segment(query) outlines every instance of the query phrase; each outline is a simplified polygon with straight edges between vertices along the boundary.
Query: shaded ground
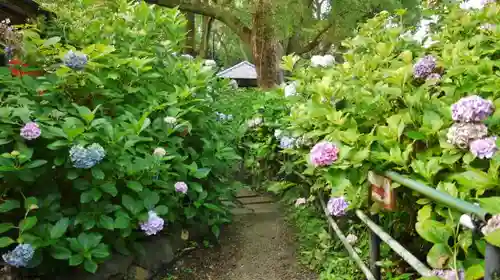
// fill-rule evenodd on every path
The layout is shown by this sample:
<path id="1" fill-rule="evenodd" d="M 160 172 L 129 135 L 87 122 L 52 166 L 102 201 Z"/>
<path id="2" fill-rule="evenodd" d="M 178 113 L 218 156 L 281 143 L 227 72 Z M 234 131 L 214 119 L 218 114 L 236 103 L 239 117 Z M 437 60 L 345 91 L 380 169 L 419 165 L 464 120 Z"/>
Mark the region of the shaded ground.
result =
<path id="1" fill-rule="evenodd" d="M 293 238 L 293 231 L 286 223 L 276 204 L 272 203 L 268 198 L 249 194 L 239 199 L 244 205 L 235 211 L 235 221 L 221 232 L 221 244 L 213 248 L 206 248 L 195 250 L 177 262 L 168 276 L 161 278 L 161 280 L 265 280 L 316 280 L 317 276 L 298 264 L 296 256 L 296 249 Z"/>

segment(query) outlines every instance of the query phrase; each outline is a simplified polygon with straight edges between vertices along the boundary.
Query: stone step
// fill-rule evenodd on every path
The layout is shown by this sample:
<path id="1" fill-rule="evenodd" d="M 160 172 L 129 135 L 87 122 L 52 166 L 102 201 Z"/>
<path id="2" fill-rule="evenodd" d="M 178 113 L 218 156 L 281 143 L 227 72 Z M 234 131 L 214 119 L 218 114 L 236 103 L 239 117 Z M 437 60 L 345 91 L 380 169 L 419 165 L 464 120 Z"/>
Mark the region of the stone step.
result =
<path id="1" fill-rule="evenodd" d="M 274 201 L 275 200 L 270 197 L 264 196 L 257 196 L 253 197 L 239 197 L 236 199 L 244 205 L 251 204 L 258 204 L 269 203 L 273 203 Z"/>

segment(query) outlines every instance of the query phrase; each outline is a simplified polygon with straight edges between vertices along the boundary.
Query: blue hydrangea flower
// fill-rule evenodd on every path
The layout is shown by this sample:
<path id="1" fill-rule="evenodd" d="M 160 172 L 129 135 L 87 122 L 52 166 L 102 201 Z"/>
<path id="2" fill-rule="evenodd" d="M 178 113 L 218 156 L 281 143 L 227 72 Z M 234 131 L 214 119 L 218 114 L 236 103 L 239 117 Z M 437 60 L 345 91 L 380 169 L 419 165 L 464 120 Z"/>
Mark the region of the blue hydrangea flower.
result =
<path id="1" fill-rule="evenodd" d="M 75 168 L 80 168 L 87 169 L 91 168 L 102 161 L 106 154 L 104 148 L 98 144 L 95 143 L 86 148 L 81 145 L 77 145 L 72 147 L 69 152 L 72 163 Z"/>
<path id="2" fill-rule="evenodd" d="M 338 217 L 343 216 L 346 214 L 346 209 L 347 209 L 349 205 L 348 200 L 347 202 L 343 196 L 341 197 L 334 197 L 330 198 L 327 204 L 327 209 L 330 215 Z"/>
<path id="3" fill-rule="evenodd" d="M 294 147 L 296 139 L 292 137 L 286 136 L 282 136 L 280 140 L 280 147 L 283 149 L 290 149 Z"/>
<path id="4" fill-rule="evenodd" d="M 7 45 L 4 49 L 4 52 L 7 59 L 8 57 L 8 59 L 12 57 L 13 55 L 13 53 L 14 49 L 12 47 L 8 46 Z"/>
<path id="5" fill-rule="evenodd" d="M 17 268 L 22 267 L 26 267 L 33 257 L 35 252 L 34 248 L 29 244 L 18 244 L 15 249 L 6 253 L 2 255 L 3 260 L 10 265 Z"/>
<path id="6" fill-rule="evenodd" d="M 73 52 L 72 50 L 69 50 L 65 55 L 63 59 L 64 64 L 68 67 L 75 70 L 80 70 L 84 69 L 88 61 L 87 55 Z"/>

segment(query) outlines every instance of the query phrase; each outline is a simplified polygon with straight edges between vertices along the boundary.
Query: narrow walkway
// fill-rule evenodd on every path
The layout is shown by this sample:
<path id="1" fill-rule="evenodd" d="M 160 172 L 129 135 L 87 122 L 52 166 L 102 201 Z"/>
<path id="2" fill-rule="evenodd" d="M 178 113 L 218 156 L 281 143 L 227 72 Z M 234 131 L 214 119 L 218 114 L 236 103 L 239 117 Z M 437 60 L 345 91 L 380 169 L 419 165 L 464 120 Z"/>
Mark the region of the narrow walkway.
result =
<path id="1" fill-rule="evenodd" d="M 174 279 L 179 280 L 314 280 L 318 277 L 297 263 L 296 252 L 293 237 L 293 231 L 286 223 L 278 205 L 271 198 L 259 195 L 255 192 L 244 190 L 238 194 L 238 200 L 242 205 L 234 210 L 234 222 L 222 230 L 220 246 L 196 250 L 187 256 L 178 261 L 174 268 L 176 272 L 169 278 L 164 278 L 164 280 Z"/>

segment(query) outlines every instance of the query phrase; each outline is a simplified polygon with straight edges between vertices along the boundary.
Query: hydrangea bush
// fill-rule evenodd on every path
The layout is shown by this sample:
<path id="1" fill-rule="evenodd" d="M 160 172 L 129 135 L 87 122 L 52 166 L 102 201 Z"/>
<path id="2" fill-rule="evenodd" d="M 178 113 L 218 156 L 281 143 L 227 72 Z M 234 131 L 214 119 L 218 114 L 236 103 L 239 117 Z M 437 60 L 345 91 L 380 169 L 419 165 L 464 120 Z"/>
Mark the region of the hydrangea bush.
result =
<path id="1" fill-rule="evenodd" d="M 405 16 L 403 10 L 392 16 L 384 11 L 362 26 L 356 36 L 343 42 L 346 51 L 343 64 L 321 65 L 316 60 L 308 61 L 291 56 L 284 58 L 282 68 L 293 73 L 295 95 L 286 94 L 289 101 L 284 119 L 266 120 L 270 123 L 280 123 L 279 129 L 292 136 L 302 136 L 312 142 L 314 148 L 280 150 L 288 157 L 279 163 L 281 168 L 300 175 L 280 185 L 282 190 L 307 187 L 306 192 L 321 193 L 331 198 L 329 210 L 333 215 L 344 212 L 345 207 L 360 208 L 374 212 L 380 211 L 377 205 L 368 205 L 368 171 L 394 170 L 415 180 L 423 182 L 455 197 L 479 204 L 493 215 L 500 213 L 500 196 L 499 179 L 500 155 L 497 151 L 497 136 L 500 131 L 500 110 L 494 110 L 500 105 L 499 44 L 500 5 L 494 1 L 484 1 L 481 5 L 466 9 L 457 3 L 445 7 L 435 3 L 433 8 L 423 11 L 424 16 L 434 19 L 426 36 L 433 43 L 423 44 L 406 35 L 413 33 L 393 20 Z M 484 273 L 483 261 L 485 241 L 500 247 L 500 228 L 496 222 L 488 222 L 484 238 L 473 238 L 472 231 L 459 226 L 460 213 L 420 196 L 394 183 L 393 187 L 398 188 L 398 213 L 381 213 L 381 224 L 398 240 L 435 270 L 437 277 L 464 274 L 469 279 L 480 279 Z M 333 202 L 341 197 L 346 200 L 346 205 Z M 415 242 L 416 235 L 424 241 Z M 271 130 L 267 137 L 273 137 Z"/>
<path id="2" fill-rule="evenodd" d="M 81 266 L 91 273 L 113 253 L 129 254 L 142 252 L 139 241 L 151 235 L 171 233 L 173 228 L 206 225 L 217 237 L 220 225 L 229 221 L 229 208 L 220 201 L 232 198 L 234 188 L 229 178 L 240 159 L 234 149 L 234 140 L 225 125 L 217 121 L 213 107 L 214 96 L 232 88 L 226 83 L 217 81 L 212 74 L 202 70 L 202 62 L 195 59 L 187 62 L 172 54 L 180 49 L 183 38 L 185 21 L 178 10 L 161 8 L 140 3 L 117 0 L 112 2 L 90 1 L 40 1 L 44 7 L 57 15 L 57 19 L 18 30 L 23 43 L 16 46 L 17 69 L 0 68 L 0 88 L 2 103 L 0 110 L 0 175 L 2 183 L 0 189 L 0 251 L 4 261 L 13 267 L 36 267 L 48 270 L 68 266 Z M 23 65 L 29 65 L 44 75 L 16 75 L 13 70 L 26 73 Z"/>

